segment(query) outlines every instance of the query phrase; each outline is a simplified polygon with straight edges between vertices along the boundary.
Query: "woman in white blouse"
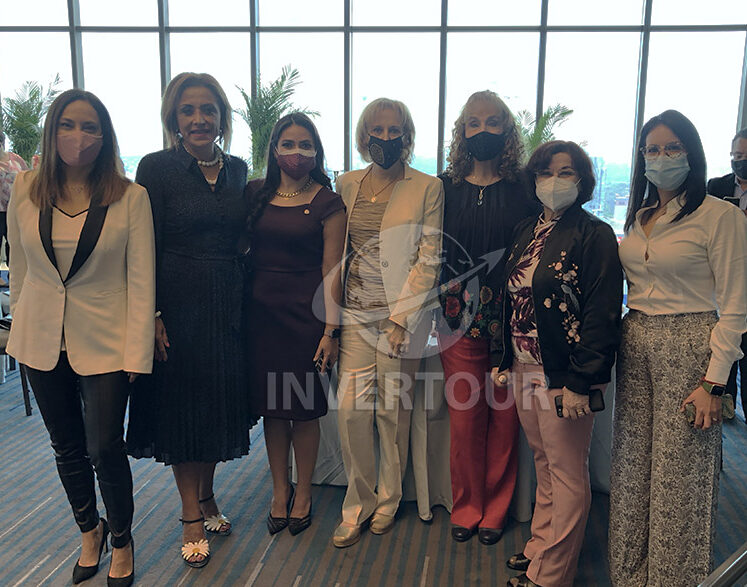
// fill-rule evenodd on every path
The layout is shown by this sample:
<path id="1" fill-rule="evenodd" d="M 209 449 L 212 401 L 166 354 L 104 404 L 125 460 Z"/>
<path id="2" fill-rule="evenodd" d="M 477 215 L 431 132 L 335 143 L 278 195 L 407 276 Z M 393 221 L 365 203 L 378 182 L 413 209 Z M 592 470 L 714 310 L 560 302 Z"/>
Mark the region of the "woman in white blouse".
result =
<path id="1" fill-rule="evenodd" d="M 56 97 L 47 114 L 42 141 L 43 156 L 38 170 L 21 172 L 15 181 L 8 211 L 8 234 L 12 252 L 10 271 L 12 323 L 7 352 L 27 366 L 29 379 L 52 444 L 59 475 L 83 539 L 78 560 L 73 569 L 72 583 L 77 584 L 95 575 L 109 534 L 113 549 L 107 585 L 125 587 L 133 583 L 133 483 L 123 437 L 129 385 L 140 374 L 150 373 L 153 361 L 155 296 L 154 236 L 150 204 L 146 190 L 121 175 L 116 138 L 108 111 L 96 96 L 82 90 L 69 90 Z M 94 482 L 95 472 L 109 521 L 99 518 Z"/>
<path id="2" fill-rule="evenodd" d="M 700 137 L 691 122 L 678 111 L 668 110 L 648 121 L 642 128 L 623 240 L 619 252 L 628 282 L 628 313 L 623 322 L 622 344 L 618 357 L 617 393 L 612 457 L 609 554 L 612 583 L 618 587 L 649 585 L 687 586 L 700 583 L 711 571 L 721 445 L 721 397 L 733 362 L 741 357 L 740 342 L 747 323 L 747 221 L 738 208 L 705 193 L 706 165 Z M 695 415 L 692 425 L 687 417 L 686 404 L 692 404 Z"/>

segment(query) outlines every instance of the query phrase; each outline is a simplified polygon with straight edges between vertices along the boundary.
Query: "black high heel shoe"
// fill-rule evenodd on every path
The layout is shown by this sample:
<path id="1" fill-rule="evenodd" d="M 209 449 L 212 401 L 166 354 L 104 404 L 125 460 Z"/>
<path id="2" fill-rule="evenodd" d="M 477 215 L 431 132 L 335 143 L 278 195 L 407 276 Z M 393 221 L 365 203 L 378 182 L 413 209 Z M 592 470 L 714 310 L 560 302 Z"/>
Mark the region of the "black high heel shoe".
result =
<path id="1" fill-rule="evenodd" d="M 289 519 L 288 515 L 290 511 L 295 493 L 294 487 L 291 483 L 290 488 L 290 493 L 286 507 L 286 517 L 273 517 L 270 510 L 268 514 L 266 522 L 269 533 L 273 535 L 285 529 L 289 523 Z"/>
<path id="2" fill-rule="evenodd" d="M 312 503 L 310 498 L 309 511 L 303 518 L 288 517 L 288 529 L 291 535 L 295 536 L 310 527 L 312 518 Z M 292 503 L 291 508 L 292 510 Z"/>
<path id="3" fill-rule="evenodd" d="M 81 566 L 79 563 L 80 558 L 76 563 L 73 572 L 72 583 L 77 584 L 92 577 L 98 572 L 99 562 L 92 566 Z M 105 519 L 101 518 L 103 524 L 101 541 L 99 547 L 98 559 L 100 560 L 102 552 L 105 548 L 108 550 L 107 538 L 109 533 L 109 529 L 107 521 Z"/>
<path id="4" fill-rule="evenodd" d="M 115 578 L 108 575 L 107 578 L 107 587 L 127 587 L 131 586 L 134 580 L 134 569 L 135 563 L 134 558 L 134 541 L 131 537 L 130 544 L 132 551 L 132 560 L 133 568 L 132 572 L 128 575 L 124 577 L 119 578 Z"/>
<path id="5" fill-rule="evenodd" d="M 513 570 L 526 571 L 532 561 L 524 555 L 523 551 L 520 553 L 514 554 L 507 560 L 506 565 Z"/>

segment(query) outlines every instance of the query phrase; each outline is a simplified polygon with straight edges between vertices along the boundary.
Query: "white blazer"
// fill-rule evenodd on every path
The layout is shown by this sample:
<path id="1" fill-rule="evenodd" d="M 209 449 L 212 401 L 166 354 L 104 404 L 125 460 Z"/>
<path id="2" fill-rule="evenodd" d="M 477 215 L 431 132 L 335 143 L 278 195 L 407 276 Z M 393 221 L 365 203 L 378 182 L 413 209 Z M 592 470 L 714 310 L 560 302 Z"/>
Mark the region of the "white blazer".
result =
<path id="1" fill-rule="evenodd" d="M 417 330 L 423 316 L 424 307 L 430 301 L 437 300 L 436 284 L 440 265 L 444 194 L 443 184 L 440 179 L 420 172 L 405 164 L 404 179 L 396 182 L 382 219 L 380 243 L 380 267 L 391 319 L 401 325 L 412 335 Z M 336 186 L 344 201 L 349 219 L 355 205 L 361 182 L 367 172 L 369 168 L 347 172 L 338 178 Z M 346 230 L 345 250 L 342 275 L 346 275 L 345 266 L 349 256 L 348 222 Z"/>
<path id="2" fill-rule="evenodd" d="M 151 373 L 154 348 L 155 281 L 155 255 L 153 224 L 148 194 L 142 186 L 132 183 L 120 200 L 108 206 L 91 205 L 84 224 L 69 274 L 63 282 L 58 270 L 51 239 L 52 209 L 42 212 L 29 199 L 30 171 L 17 175 L 8 210 L 8 239 L 12 253 L 10 257 L 10 304 L 13 317 L 7 352 L 21 363 L 42 371 L 52 370 L 58 362 L 63 332 L 70 365 L 78 375 L 90 375 L 121 371 L 140 373 Z"/>

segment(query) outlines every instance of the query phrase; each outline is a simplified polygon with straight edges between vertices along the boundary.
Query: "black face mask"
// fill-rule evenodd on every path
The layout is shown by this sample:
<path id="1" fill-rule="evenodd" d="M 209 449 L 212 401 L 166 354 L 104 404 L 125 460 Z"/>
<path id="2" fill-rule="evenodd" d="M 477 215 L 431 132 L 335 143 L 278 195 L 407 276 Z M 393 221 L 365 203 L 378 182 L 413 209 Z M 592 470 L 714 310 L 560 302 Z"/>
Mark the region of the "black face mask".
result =
<path id="1" fill-rule="evenodd" d="M 368 150 L 373 162 L 385 169 L 389 168 L 395 163 L 400 160 L 403 147 L 403 140 L 402 136 L 388 140 L 384 140 L 371 135 L 369 137 Z"/>
<path id="2" fill-rule="evenodd" d="M 745 160 L 733 161 L 731 162 L 731 166 L 736 176 L 743 180 L 747 179 L 747 159 L 743 159 Z"/>
<path id="3" fill-rule="evenodd" d="M 505 133 L 499 134 L 495 134 L 487 131 L 483 131 L 466 139 L 467 148 L 470 154 L 478 161 L 485 161 L 490 160 L 498 156 L 503 152 L 506 141 L 506 137 Z"/>

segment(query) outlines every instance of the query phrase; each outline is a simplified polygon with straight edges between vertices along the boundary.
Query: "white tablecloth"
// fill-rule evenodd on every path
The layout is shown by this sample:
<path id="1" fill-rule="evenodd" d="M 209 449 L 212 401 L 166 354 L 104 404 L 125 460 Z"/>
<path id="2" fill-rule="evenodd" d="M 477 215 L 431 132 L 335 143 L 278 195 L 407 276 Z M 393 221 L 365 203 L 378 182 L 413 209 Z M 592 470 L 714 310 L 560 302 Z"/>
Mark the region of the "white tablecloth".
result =
<path id="1" fill-rule="evenodd" d="M 410 437 L 410 456 L 405 479 L 404 500 L 416 500 L 420 517 L 425 520 L 429 519 L 433 506 L 440 505 L 451 511 L 452 501 L 449 465 L 449 416 L 445 399 L 442 367 L 438 353 L 433 352 L 421 362 L 421 374 L 427 374 L 432 383 L 426 386 L 425 377 L 420 377 L 415 389 Z M 606 409 L 596 414 L 590 454 L 590 473 L 592 490 L 609 493 L 609 485 L 612 415 L 614 392 L 614 379 L 605 393 Z M 318 484 L 347 485 L 338 438 L 336 401 L 331 397 L 329 413 L 320 420 L 321 438 L 317 463 L 312 482 Z M 531 451 L 522 432 L 520 436 L 519 459 L 519 473 L 511 511 L 514 518 L 521 522 L 531 520 L 531 506 L 535 488 L 534 469 Z"/>

